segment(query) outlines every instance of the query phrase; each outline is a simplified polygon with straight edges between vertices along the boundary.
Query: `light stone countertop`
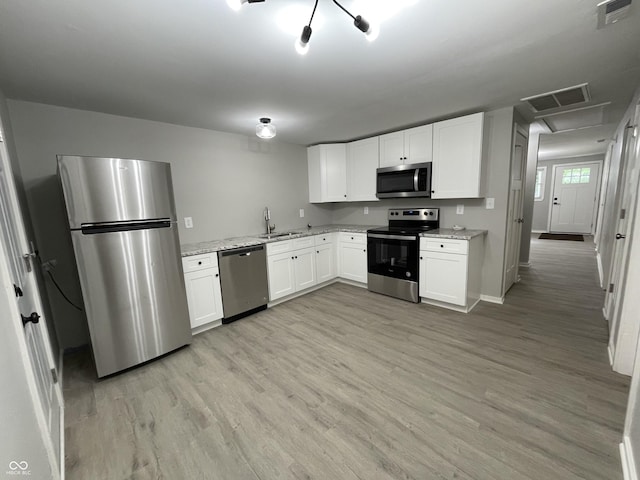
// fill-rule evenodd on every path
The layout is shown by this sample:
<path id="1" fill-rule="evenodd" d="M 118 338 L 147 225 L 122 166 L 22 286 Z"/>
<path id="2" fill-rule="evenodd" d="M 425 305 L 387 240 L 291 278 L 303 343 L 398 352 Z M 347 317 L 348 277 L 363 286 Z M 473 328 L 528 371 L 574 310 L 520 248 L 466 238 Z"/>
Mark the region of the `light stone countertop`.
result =
<path id="1" fill-rule="evenodd" d="M 465 240 L 470 240 L 475 237 L 481 235 L 485 235 L 489 232 L 486 230 L 476 230 L 466 229 L 462 230 L 444 229 L 439 229 L 419 234 L 421 237 L 440 238 L 450 239 Z"/>
<path id="2" fill-rule="evenodd" d="M 257 245 L 309 236 L 335 232 L 360 233 L 366 233 L 368 229 L 380 227 L 380 225 L 325 225 L 316 227 L 295 229 L 287 231 L 290 235 L 270 238 L 263 238 L 258 234 L 254 236 L 250 236 L 236 237 L 181 245 L 181 251 L 182 257 L 209 253 L 243 247 Z M 274 234 L 282 233 L 276 231 Z"/>

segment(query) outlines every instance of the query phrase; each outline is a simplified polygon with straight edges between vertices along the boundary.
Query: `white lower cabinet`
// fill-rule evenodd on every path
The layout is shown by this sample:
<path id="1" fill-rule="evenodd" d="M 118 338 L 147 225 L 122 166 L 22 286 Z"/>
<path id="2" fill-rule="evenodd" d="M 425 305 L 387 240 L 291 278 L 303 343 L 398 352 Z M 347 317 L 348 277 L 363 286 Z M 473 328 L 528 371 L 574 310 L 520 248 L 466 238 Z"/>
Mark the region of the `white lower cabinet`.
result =
<path id="1" fill-rule="evenodd" d="M 367 239 L 366 234 L 358 233 L 349 233 L 341 232 L 339 235 L 338 247 L 339 267 L 339 276 L 345 279 L 361 283 L 367 283 Z"/>
<path id="2" fill-rule="evenodd" d="M 283 242 L 275 242 L 267 245 L 267 260 L 269 287 L 269 298 L 271 302 L 311 287 L 317 284 L 316 269 L 316 254 L 313 237 L 304 237 Z"/>
<path id="3" fill-rule="evenodd" d="M 215 326 L 220 324 L 223 316 L 223 310 L 219 272 L 216 253 L 197 255 L 183 258 L 183 267 L 190 320 L 192 330 L 208 325 Z"/>
<path id="4" fill-rule="evenodd" d="M 467 312 L 471 310 L 480 299 L 480 292 L 481 272 L 483 256 L 483 236 L 479 235 L 467 240 L 428 238 L 420 238 L 419 293 L 424 302 L 444 306 Z"/>
<path id="5" fill-rule="evenodd" d="M 335 279 L 337 275 L 336 262 L 335 234 L 315 235 L 316 263 L 316 269 L 317 283 L 323 283 Z"/>

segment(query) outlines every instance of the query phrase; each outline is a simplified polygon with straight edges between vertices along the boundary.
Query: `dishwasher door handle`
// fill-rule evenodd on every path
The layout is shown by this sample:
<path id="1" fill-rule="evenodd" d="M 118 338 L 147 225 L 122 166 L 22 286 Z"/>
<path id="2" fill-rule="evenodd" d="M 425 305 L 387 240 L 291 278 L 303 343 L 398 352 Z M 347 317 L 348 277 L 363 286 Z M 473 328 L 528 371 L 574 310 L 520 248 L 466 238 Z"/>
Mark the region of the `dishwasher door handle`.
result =
<path id="1" fill-rule="evenodd" d="M 242 253 L 238 255 L 241 257 L 250 256 L 251 254 L 251 252 L 246 252 L 248 253 Z"/>

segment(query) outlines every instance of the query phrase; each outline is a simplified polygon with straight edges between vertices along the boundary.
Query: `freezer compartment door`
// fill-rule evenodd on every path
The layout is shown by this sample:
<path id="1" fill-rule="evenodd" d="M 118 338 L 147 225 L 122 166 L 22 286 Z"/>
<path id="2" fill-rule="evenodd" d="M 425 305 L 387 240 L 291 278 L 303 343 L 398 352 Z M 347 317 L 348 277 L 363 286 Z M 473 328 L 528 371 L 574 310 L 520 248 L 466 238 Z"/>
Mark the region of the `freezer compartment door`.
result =
<path id="1" fill-rule="evenodd" d="M 106 222 L 112 223 L 165 218 L 176 221 L 170 164 L 159 162 L 113 158 L 70 156 L 58 156 L 58 172 L 61 182 L 67 208 L 69 223 L 72 229 L 80 228 L 82 224 L 90 224 Z"/>
<path id="2" fill-rule="evenodd" d="M 171 223 L 168 228 L 158 228 L 90 234 L 84 234 L 80 231 L 72 231 L 72 237 L 98 377 L 102 377 L 157 357 L 192 342 L 184 282 L 179 252 L 177 226 Z"/>

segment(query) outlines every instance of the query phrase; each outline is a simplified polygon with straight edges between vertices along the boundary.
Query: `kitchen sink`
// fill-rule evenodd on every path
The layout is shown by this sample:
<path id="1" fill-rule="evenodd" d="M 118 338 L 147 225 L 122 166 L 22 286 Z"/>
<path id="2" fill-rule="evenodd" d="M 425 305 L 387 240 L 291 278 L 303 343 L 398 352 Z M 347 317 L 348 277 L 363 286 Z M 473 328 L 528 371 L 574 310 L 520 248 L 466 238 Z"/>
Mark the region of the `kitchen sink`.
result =
<path id="1" fill-rule="evenodd" d="M 290 236 L 294 233 L 290 232 L 284 232 L 280 233 L 262 234 L 258 236 L 259 238 L 270 239 L 283 237 L 288 236 Z"/>

